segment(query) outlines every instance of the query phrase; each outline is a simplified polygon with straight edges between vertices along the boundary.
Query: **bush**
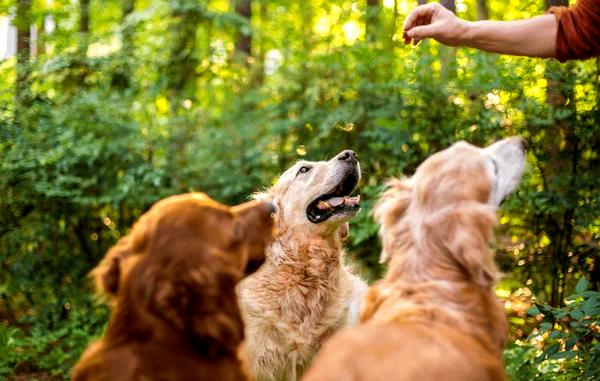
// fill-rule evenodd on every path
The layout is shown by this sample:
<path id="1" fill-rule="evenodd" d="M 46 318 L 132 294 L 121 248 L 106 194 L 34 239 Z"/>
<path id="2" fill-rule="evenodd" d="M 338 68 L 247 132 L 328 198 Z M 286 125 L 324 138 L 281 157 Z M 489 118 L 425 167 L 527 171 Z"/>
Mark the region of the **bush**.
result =
<path id="1" fill-rule="evenodd" d="M 600 314 L 600 292 L 589 290 L 589 283 L 586 278 L 582 277 L 577 284 L 573 293 L 566 298 L 565 304 L 559 307 L 552 307 L 545 303 L 536 303 L 527 313 L 539 320 L 539 325 L 528 338 L 525 342 L 517 341 L 505 351 L 506 368 L 512 380 L 575 380 L 590 381 L 600 379 Z"/>

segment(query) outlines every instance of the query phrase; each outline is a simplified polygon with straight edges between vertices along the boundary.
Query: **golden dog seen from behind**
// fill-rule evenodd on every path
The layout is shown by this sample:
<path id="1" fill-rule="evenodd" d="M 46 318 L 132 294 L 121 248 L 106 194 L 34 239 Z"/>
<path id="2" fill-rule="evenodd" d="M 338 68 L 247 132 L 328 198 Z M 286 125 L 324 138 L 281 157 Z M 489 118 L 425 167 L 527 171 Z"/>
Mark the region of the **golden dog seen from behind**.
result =
<path id="1" fill-rule="evenodd" d="M 476 381 L 505 380 L 501 355 L 506 339 L 508 326 L 503 309 L 492 289 L 499 276 L 489 245 L 496 222 L 496 207 L 517 185 L 524 169 L 525 148 L 521 138 L 508 138 L 483 149 L 461 142 L 430 157 L 417 170 L 412 178 L 392 181 L 375 208 L 374 215 L 380 224 L 383 244 L 382 261 L 390 261 L 386 277 L 368 289 L 363 304 L 360 327 L 343 330 L 326 343 L 306 375 L 305 381 L 337 380 L 352 381 L 363 380 Z"/>

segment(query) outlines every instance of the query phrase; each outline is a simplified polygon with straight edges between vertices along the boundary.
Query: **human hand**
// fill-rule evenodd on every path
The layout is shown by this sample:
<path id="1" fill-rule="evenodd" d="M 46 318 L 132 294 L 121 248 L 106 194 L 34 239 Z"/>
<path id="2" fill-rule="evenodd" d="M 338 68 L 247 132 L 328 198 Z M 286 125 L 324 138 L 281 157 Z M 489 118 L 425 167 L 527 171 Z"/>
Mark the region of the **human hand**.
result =
<path id="1" fill-rule="evenodd" d="M 458 18 L 454 14 L 439 3 L 430 3 L 425 5 L 420 5 L 409 13 L 405 20 L 403 28 L 403 39 L 405 44 L 413 43 L 415 45 L 420 41 L 426 38 L 433 38 L 444 45 L 455 46 L 462 45 L 464 35 L 468 26 L 467 22 Z"/>

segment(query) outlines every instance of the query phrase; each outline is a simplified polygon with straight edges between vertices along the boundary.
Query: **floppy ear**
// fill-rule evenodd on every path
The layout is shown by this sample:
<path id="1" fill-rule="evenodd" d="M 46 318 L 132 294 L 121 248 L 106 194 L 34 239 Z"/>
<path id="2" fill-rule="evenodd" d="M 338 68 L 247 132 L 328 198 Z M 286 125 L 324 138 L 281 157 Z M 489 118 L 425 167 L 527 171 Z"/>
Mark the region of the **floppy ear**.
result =
<path id="1" fill-rule="evenodd" d="M 147 241 L 147 219 L 143 217 L 133 226 L 130 234 L 120 239 L 115 246 L 110 249 L 102 260 L 90 273 L 95 282 L 97 292 L 110 298 L 115 297 L 118 293 L 121 280 L 124 271 L 126 267 L 125 262 L 128 262 L 134 255 L 139 254 L 146 249 Z"/>
<path id="2" fill-rule="evenodd" d="M 495 208 L 489 205 L 473 204 L 459 208 L 453 208 L 438 214 L 433 220 L 427 221 L 426 226 L 427 234 L 431 239 L 455 264 L 459 266 L 472 281 L 483 287 L 490 287 L 498 280 L 500 275 L 494 262 L 493 253 L 489 246 L 493 236 L 493 230 L 496 224 Z"/>
<path id="3" fill-rule="evenodd" d="M 101 262 L 92 270 L 91 275 L 95 282 L 97 292 L 109 297 L 115 297 L 118 292 L 121 274 L 121 260 L 126 257 L 132 255 L 132 250 L 131 246 L 132 240 L 130 236 L 126 236 L 118 241 L 116 245 L 111 248 Z"/>
<path id="4" fill-rule="evenodd" d="M 271 216 L 277 212 L 276 208 L 271 202 L 256 200 L 232 207 L 231 210 L 236 217 L 236 231 L 239 236 L 235 238 L 244 243 L 244 245 L 250 249 L 249 259 L 253 259 L 256 257 L 264 259 L 264 247 L 271 236 L 273 224 L 273 220 Z"/>
<path id="5" fill-rule="evenodd" d="M 387 233 L 402 219 L 410 204 L 412 196 L 412 182 L 410 178 L 402 180 L 395 179 L 391 180 L 387 183 L 387 190 L 382 194 L 373 210 L 373 215 L 376 221 L 380 226 L 379 234 L 383 241 L 383 249 L 380 258 L 380 263 L 386 263 L 390 258 L 390 254 L 387 248 L 386 239 Z"/>
<path id="6" fill-rule="evenodd" d="M 148 270 L 142 283 L 147 308 L 177 330 L 182 331 L 195 348 L 208 356 L 216 356 L 220 354 L 235 354 L 239 345 L 243 339 L 243 325 L 235 291 L 236 284 L 241 278 L 241 271 L 232 260 L 216 253 L 212 253 L 196 238 L 177 236 L 166 239 L 157 245 L 156 252 L 165 253 L 171 258 L 176 256 L 179 260 L 169 262 L 176 264 L 171 266 L 161 266 L 160 262 L 153 262 L 156 266 Z"/>

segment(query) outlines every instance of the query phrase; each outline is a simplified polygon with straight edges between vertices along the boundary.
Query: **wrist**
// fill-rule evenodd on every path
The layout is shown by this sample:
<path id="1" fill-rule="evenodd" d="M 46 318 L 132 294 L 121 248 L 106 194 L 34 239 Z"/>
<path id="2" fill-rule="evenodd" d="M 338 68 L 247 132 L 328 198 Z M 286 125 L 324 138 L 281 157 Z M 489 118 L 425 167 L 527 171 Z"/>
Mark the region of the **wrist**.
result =
<path id="1" fill-rule="evenodd" d="M 458 41 L 459 45 L 470 46 L 476 39 L 476 23 L 470 21 L 459 19 L 458 32 Z"/>

